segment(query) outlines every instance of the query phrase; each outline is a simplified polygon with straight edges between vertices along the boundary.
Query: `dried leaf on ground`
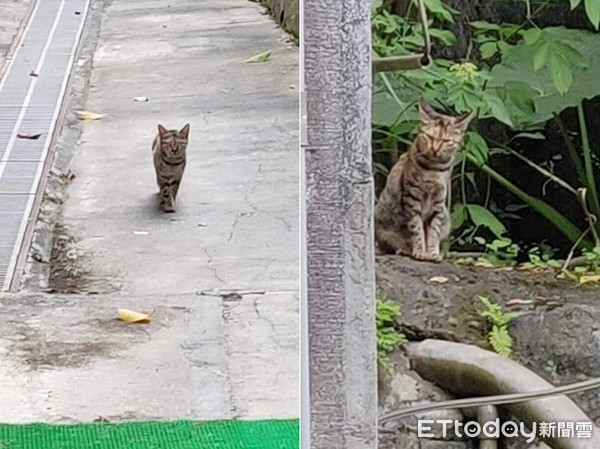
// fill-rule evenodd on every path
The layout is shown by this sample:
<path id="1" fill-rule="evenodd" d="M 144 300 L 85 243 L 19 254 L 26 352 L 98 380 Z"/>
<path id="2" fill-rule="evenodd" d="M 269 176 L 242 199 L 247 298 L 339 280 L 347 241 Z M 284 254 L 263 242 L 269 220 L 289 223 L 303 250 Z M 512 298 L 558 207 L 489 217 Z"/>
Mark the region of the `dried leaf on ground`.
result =
<path id="1" fill-rule="evenodd" d="M 533 300 L 526 300 L 517 298 L 513 298 L 506 301 L 506 306 L 509 307 L 523 305 L 529 305 L 533 304 Z"/>
<path id="2" fill-rule="evenodd" d="M 118 308 L 118 318 L 123 321 L 130 323 L 150 322 L 152 318 L 152 313 L 147 314 L 138 312 L 123 308 Z"/>
<path id="3" fill-rule="evenodd" d="M 472 264 L 477 267 L 488 268 L 496 268 L 496 267 L 493 263 L 488 260 L 483 258 L 479 258 Z"/>
<path id="4" fill-rule="evenodd" d="M 88 121 L 93 120 L 98 120 L 103 119 L 104 115 L 91 112 L 87 111 L 76 111 L 77 117 L 80 120 L 84 120 Z"/>
<path id="5" fill-rule="evenodd" d="M 449 279 L 447 277 L 441 276 L 434 276 L 430 278 L 429 281 L 433 283 L 442 284 L 448 282 Z"/>
<path id="6" fill-rule="evenodd" d="M 37 140 L 41 137 L 42 134 L 38 134 L 17 134 L 17 137 L 22 139 Z"/>
<path id="7" fill-rule="evenodd" d="M 599 283 L 600 281 L 600 275 L 584 275 L 579 278 L 579 284 L 594 283 Z"/>
<path id="8" fill-rule="evenodd" d="M 258 63 L 265 62 L 269 60 L 272 54 L 271 50 L 257 54 L 245 60 L 244 62 L 249 63 Z"/>

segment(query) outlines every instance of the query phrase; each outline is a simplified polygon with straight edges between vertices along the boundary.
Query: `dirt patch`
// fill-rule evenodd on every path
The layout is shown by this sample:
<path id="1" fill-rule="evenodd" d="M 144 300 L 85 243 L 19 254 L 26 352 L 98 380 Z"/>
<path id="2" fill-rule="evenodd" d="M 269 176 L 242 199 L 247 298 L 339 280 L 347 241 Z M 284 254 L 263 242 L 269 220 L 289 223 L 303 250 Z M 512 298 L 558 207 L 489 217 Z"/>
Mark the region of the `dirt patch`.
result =
<path id="1" fill-rule="evenodd" d="M 377 256 L 377 284 L 380 296 L 392 299 L 402 306 L 402 316 L 400 324 L 412 340 L 421 340 L 427 338 L 436 338 L 479 345 L 484 344 L 487 323 L 479 314 L 484 309 L 477 296 L 484 296 L 501 305 L 512 299 L 532 300 L 536 305 L 520 310 L 528 314 L 539 312 L 546 312 L 569 303 L 599 305 L 600 290 L 594 287 L 578 286 L 571 281 L 558 279 L 552 274 L 496 270 L 465 266 L 456 266 L 448 262 L 437 264 L 417 262 L 410 259 L 394 256 Z M 447 278 L 446 282 L 440 284 L 435 282 L 436 277 Z"/>
<path id="2" fill-rule="evenodd" d="M 56 225 L 54 241 L 50 263 L 50 273 L 48 281 L 47 292 L 54 293 L 109 293 L 118 291 L 121 287 L 120 283 L 113 279 L 104 279 L 93 275 L 91 267 L 90 255 L 85 255 L 79 248 L 76 239 L 71 230 L 62 225 Z"/>
<path id="3" fill-rule="evenodd" d="M 441 264 L 423 263 L 396 256 L 378 256 L 377 261 L 377 281 L 379 296 L 393 300 L 401 306 L 402 315 L 397 322 L 410 340 L 417 341 L 427 338 L 434 338 L 476 345 L 488 349 L 487 334 L 490 325 L 478 314 L 485 309 L 477 297 L 483 295 L 508 310 L 507 301 L 512 299 L 531 300 L 531 304 L 516 310 L 523 313 L 509 324 L 509 332 L 514 339 L 515 359 L 555 385 L 569 383 L 596 376 L 600 373 L 600 309 L 600 289 L 594 286 L 578 285 L 571 281 L 558 279 L 554 274 L 496 270 L 455 265 L 445 262 Z M 600 393 L 594 391 L 577 395 L 573 398 L 591 418 L 600 422 Z M 436 283 L 436 277 L 447 279 L 442 283 Z"/>
<path id="4" fill-rule="evenodd" d="M 34 344 L 26 344 L 19 349 L 24 353 L 24 361 L 31 369 L 36 370 L 43 368 L 78 367 L 85 365 L 89 359 L 97 357 L 105 358 L 110 356 L 110 345 L 99 343 L 82 342 L 45 341 Z"/>
<path id="5" fill-rule="evenodd" d="M 55 297 L 50 294 L 33 300 L 19 301 L 0 301 L 0 307 L 3 312 L 4 320 L 0 315 L 0 323 L 3 333 L 0 343 L 0 352 L 5 351 L 4 360 L 8 363 L 12 362 L 22 366 L 31 371 L 62 368 L 78 368 L 98 360 L 118 358 L 135 346 L 149 341 L 154 333 L 171 325 L 174 320 L 187 313 L 187 309 L 174 307 L 166 308 L 159 308 L 160 320 L 154 320 L 150 323 L 133 325 L 118 320 L 116 314 L 117 304 L 102 302 L 102 296 L 71 296 Z"/>

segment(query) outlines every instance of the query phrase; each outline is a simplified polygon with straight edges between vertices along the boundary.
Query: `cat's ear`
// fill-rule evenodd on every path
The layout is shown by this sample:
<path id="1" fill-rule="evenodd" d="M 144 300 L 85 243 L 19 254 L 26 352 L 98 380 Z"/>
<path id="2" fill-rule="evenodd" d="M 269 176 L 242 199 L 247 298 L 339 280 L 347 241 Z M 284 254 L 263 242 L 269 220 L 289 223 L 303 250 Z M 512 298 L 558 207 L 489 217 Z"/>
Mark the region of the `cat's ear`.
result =
<path id="1" fill-rule="evenodd" d="M 472 113 L 466 113 L 459 116 L 455 118 L 454 122 L 455 126 L 460 127 L 463 131 L 467 129 L 469 127 L 468 126 L 475 116 L 475 111 L 470 112 Z"/>
<path id="2" fill-rule="evenodd" d="M 166 128 L 159 124 L 158 127 L 159 136 L 162 137 L 168 132 Z"/>
<path id="3" fill-rule="evenodd" d="M 186 124 L 179 132 L 180 136 L 181 136 L 187 139 L 189 135 L 190 124 Z"/>
<path id="4" fill-rule="evenodd" d="M 419 100 L 419 115 L 421 123 L 425 124 L 439 117 L 439 114 L 434 110 L 432 106 L 423 99 Z"/>

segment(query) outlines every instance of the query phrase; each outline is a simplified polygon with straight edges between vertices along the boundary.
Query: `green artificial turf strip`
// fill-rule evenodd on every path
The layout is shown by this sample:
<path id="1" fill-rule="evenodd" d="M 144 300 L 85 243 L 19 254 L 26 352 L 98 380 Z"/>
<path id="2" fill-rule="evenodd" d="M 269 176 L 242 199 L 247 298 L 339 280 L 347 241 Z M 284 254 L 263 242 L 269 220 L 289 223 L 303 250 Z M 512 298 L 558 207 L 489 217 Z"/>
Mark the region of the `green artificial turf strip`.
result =
<path id="1" fill-rule="evenodd" d="M 165 421 L 104 423 L 84 424 L 32 424 L 18 425 L 0 424 L 0 449 L 226 449 L 297 449 L 299 445 L 299 420 L 262 420 L 260 421 L 208 421 L 204 422 L 186 421 Z"/>

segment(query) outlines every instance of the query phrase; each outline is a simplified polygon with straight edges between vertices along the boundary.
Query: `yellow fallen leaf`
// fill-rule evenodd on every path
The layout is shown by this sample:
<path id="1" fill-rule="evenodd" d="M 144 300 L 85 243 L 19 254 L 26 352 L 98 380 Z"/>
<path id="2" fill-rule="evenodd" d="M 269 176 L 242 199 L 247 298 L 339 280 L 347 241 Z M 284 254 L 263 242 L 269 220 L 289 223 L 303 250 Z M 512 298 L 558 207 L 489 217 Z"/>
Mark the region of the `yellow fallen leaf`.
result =
<path id="1" fill-rule="evenodd" d="M 87 111 L 76 111 L 77 117 L 80 120 L 99 120 L 104 117 L 104 115 L 91 112 Z"/>
<path id="2" fill-rule="evenodd" d="M 600 275 L 584 275 L 579 278 L 579 284 L 593 283 L 597 283 L 600 282 Z"/>
<path id="3" fill-rule="evenodd" d="M 128 323 L 150 322 L 152 318 L 152 313 L 146 314 L 122 308 L 118 308 L 118 318 Z"/>
<path id="4" fill-rule="evenodd" d="M 495 265 L 486 259 L 482 258 L 480 258 L 476 260 L 473 265 L 477 267 L 488 268 L 495 268 Z"/>
<path id="5" fill-rule="evenodd" d="M 449 279 L 447 277 L 441 276 L 434 276 L 430 278 L 429 281 L 433 283 L 442 284 L 448 282 Z"/>
<path id="6" fill-rule="evenodd" d="M 249 63 L 259 63 L 268 61 L 270 59 L 272 52 L 271 50 L 258 54 L 253 56 L 245 60 L 244 62 Z"/>

